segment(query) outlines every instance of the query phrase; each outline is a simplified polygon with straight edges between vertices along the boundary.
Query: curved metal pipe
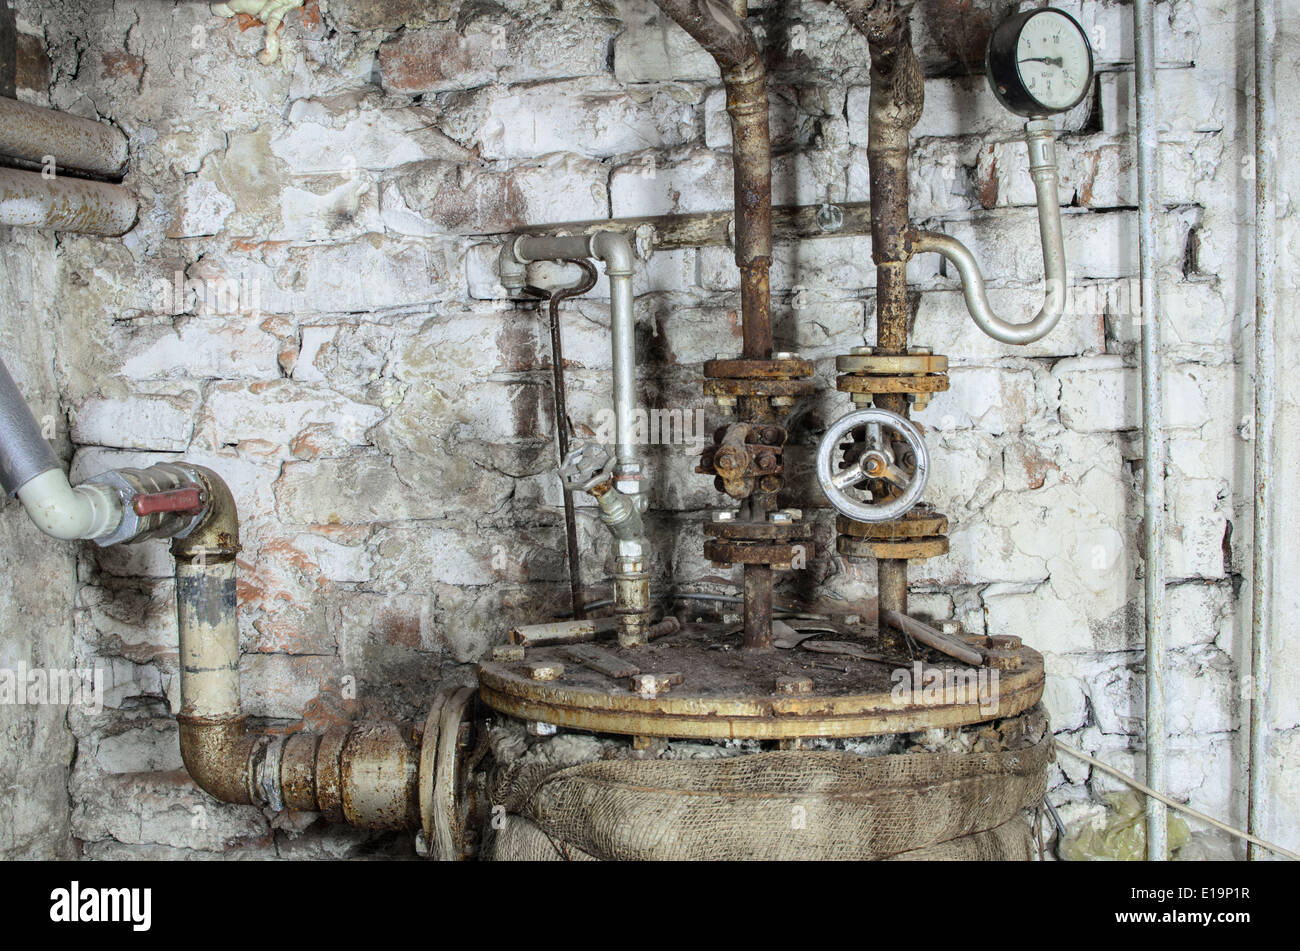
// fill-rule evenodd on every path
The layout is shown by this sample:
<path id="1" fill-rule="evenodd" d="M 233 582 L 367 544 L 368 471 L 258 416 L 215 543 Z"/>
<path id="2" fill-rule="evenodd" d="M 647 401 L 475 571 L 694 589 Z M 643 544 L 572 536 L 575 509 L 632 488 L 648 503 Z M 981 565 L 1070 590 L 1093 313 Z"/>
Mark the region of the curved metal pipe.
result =
<path id="1" fill-rule="evenodd" d="M 1030 170 L 1035 182 L 1040 234 L 1044 264 L 1045 298 L 1042 307 L 1030 321 L 1018 324 L 1008 322 L 995 314 L 988 300 L 984 279 L 978 264 L 970 250 L 957 239 L 940 233 L 923 231 L 915 233 L 912 242 L 914 252 L 935 252 L 941 254 L 956 267 L 961 280 L 967 309 L 978 327 L 993 338 L 1007 344 L 1022 345 L 1039 340 L 1054 329 L 1065 309 L 1067 275 L 1058 192 L 1058 177 L 1053 123 L 1048 119 L 1026 124 L 1026 138 L 1030 156 Z"/>
<path id="2" fill-rule="evenodd" d="M 83 484 L 72 488 L 60 462 L 45 438 L 35 417 L 3 363 L 0 359 L 0 487 L 10 497 L 17 496 L 35 525 L 48 535 L 64 540 L 100 538 L 110 535 L 122 520 L 123 511 L 118 494 L 107 486 Z"/>
<path id="3" fill-rule="evenodd" d="M 329 819 L 375 828 L 418 828 L 418 751 L 412 726 L 392 723 L 331 730 L 322 735 L 303 733 L 276 735 L 249 732 L 240 701 L 236 574 L 236 556 L 240 548 L 238 519 L 234 500 L 224 480 L 207 468 L 183 465 L 190 477 L 203 486 L 208 508 L 198 525 L 170 545 L 176 564 L 176 589 L 181 671 L 181 709 L 177 715 L 182 761 L 197 784 L 212 796 L 226 802 L 321 812 Z"/>
<path id="4" fill-rule="evenodd" d="M 601 259 L 610 282 L 613 397 L 616 426 L 616 476 L 620 478 L 619 490 L 634 497 L 640 494 L 639 478 L 641 473 L 640 454 L 635 437 L 636 381 L 635 345 L 635 325 L 633 309 L 633 251 L 626 236 L 615 232 L 596 232 L 589 235 L 555 236 L 518 236 L 507 241 L 501 252 L 499 270 L 503 285 L 514 294 L 526 284 L 526 264 L 539 261 L 560 261 L 577 258 Z"/>
<path id="5" fill-rule="evenodd" d="M 659 7 L 692 36 L 718 63 L 727 93 L 727 109 L 732 121 L 733 146 L 736 261 L 741 273 L 742 328 L 745 359 L 770 359 L 773 350 L 770 307 L 770 266 L 772 250 L 771 159 L 768 103 L 763 62 L 751 30 L 733 8 L 716 0 L 655 0 Z"/>

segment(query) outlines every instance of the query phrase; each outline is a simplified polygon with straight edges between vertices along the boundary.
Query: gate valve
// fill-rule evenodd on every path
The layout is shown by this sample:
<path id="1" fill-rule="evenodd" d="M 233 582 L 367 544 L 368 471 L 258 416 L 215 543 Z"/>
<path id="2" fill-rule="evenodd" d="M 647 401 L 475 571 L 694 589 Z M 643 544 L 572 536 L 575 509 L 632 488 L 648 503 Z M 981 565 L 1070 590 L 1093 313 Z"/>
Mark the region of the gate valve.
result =
<path id="1" fill-rule="evenodd" d="M 828 500 L 843 515 L 861 522 L 886 522 L 901 517 L 921 500 L 929 473 L 928 453 L 917 425 L 901 415 L 878 408 L 868 408 L 847 414 L 829 428 L 819 444 L 817 458 L 817 478 Z M 872 493 L 872 499 L 862 496 L 868 490 L 865 484 L 873 481 L 891 487 L 885 492 Z"/>

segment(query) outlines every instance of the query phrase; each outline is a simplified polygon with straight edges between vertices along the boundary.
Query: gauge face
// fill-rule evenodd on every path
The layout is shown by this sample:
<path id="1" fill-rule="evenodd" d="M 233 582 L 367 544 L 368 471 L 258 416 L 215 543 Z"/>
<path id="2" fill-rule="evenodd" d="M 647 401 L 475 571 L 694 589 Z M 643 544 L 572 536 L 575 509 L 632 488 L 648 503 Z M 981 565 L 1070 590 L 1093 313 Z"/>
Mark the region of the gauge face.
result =
<path id="1" fill-rule="evenodd" d="M 990 39 L 987 62 L 989 79 L 996 96 L 1012 111 L 1025 117 L 1041 117 L 1069 110 L 1079 103 L 1087 93 L 1093 74 L 1092 52 L 1085 33 L 1074 19 L 1062 11 L 1052 8 L 1043 8 L 1016 15 L 999 25 Z"/>

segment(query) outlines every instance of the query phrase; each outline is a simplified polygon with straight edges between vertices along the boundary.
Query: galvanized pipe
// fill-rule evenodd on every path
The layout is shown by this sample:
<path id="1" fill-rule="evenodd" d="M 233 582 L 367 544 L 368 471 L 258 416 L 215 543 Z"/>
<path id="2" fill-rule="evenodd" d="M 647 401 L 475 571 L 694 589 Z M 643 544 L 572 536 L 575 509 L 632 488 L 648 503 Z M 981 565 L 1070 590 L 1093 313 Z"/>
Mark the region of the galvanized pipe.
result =
<path id="1" fill-rule="evenodd" d="M 1167 787 L 1167 738 L 1164 678 L 1166 665 L 1165 570 L 1165 482 L 1166 454 L 1163 421 L 1161 318 L 1158 279 L 1158 216 L 1160 211 L 1154 8 L 1153 0 L 1134 0 L 1134 16 L 1139 202 L 1139 246 L 1142 324 L 1141 344 L 1142 366 L 1143 480 L 1144 484 L 1143 529 L 1146 670 L 1145 685 L 1146 725 L 1146 782 L 1162 792 Z M 1151 862 L 1169 859 L 1166 805 L 1151 797 L 1146 802 L 1146 856 Z"/>
<path id="2" fill-rule="evenodd" d="M 0 155 L 6 155 L 50 168 L 51 173 L 61 174 L 68 169 L 119 178 L 124 171 L 128 156 L 128 140 L 120 130 L 108 124 L 24 103 L 14 99 L 0 97 Z"/>
<path id="3" fill-rule="evenodd" d="M 512 292 L 522 289 L 526 282 L 526 264 L 538 261 L 560 261 L 577 258 L 593 258 L 603 261 L 610 283 L 613 396 L 616 427 L 616 459 L 619 490 L 634 497 L 640 494 L 640 452 L 635 439 L 636 384 L 635 335 L 632 280 L 633 274 L 631 245 L 625 235 L 613 232 L 597 232 L 589 235 L 543 236 L 521 235 L 507 240 L 501 252 L 499 271 L 503 285 Z"/>
<path id="4" fill-rule="evenodd" d="M 1256 836 L 1264 835 L 1267 819 L 1270 718 L 1267 711 L 1271 687 L 1271 629 L 1273 617 L 1273 500 L 1276 382 L 1275 323 L 1276 269 L 1276 176 L 1277 122 L 1275 66 L 1276 0 L 1255 0 L 1255 187 L 1256 191 L 1255 278 L 1255 397 L 1254 496 L 1252 564 L 1251 694 L 1249 743 L 1247 831 Z M 1249 860 L 1262 858 L 1261 849 L 1253 842 L 1248 847 Z"/>
<path id="5" fill-rule="evenodd" d="M 118 236 L 129 230 L 137 218 L 137 201 L 129 191 L 117 185 L 100 182 L 62 177 L 47 178 L 39 173 L 0 167 L 0 225 L 31 227 L 106 236 Z"/>
<path id="6" fill-rule="evenodd" d="M 771 186 L 771 156 L 768 105 L 764 66 L 753 34 L 734 7 L 714 0 L 656 0 L 657 5 L 708 51 L 719 65 L 727 95 L 727 109 L 732 121 L 733 145 L 736 261 L 741 273 L 743 356 L 748 359 L 770 359 L 772 351 L 769 278 L 772 248 Z"/>
<path id="7" fill-rule="evenodd" d="M 917 232 L 913 244 L 915 252 L 938 252 L 954 265 L 959 273 L 968 310 L 976 324 L 989 336 L 1004 343 L 1016 345 L 1028 344 L 1045 336 L 1056 326 L 1065 309 L 1067 273 L 1058 192 L 1058 173 L 1055 148 L 1055 130 L 1052 120 L 1037 120 L 1026 124 L 1026 140 L 1029 150 L 1031 174 L 1035 183 L 1045 281 L 1045 302 L 1033 319 L 1021 324 L 1008 323 L 994 313 L 988 300 L 983 276 L 973 254 L 956 238 L 936 232 Z"/>

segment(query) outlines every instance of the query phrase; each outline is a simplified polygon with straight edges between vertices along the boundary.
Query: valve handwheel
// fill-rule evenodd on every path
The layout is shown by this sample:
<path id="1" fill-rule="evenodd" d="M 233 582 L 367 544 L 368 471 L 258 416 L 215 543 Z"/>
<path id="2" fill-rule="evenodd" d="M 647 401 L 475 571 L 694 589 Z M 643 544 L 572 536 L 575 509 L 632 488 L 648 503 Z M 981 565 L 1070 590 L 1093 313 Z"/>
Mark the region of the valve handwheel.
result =
<path id="1" fill-rule="evenodd" d="M 903 516 L 921 500 L 929 475 L 928 454 L 918 427 L 904 416 L 878 408 L 867 408 L 847 414 L 830 427 L 819 444 L 817 459 L 818 481 L 832 506 L 847 517 L 864 522 L 886 522 Z M 892 486 L 893 490 L 884 498 L 874 498 L 865 484 L 877 480 Z"/>

